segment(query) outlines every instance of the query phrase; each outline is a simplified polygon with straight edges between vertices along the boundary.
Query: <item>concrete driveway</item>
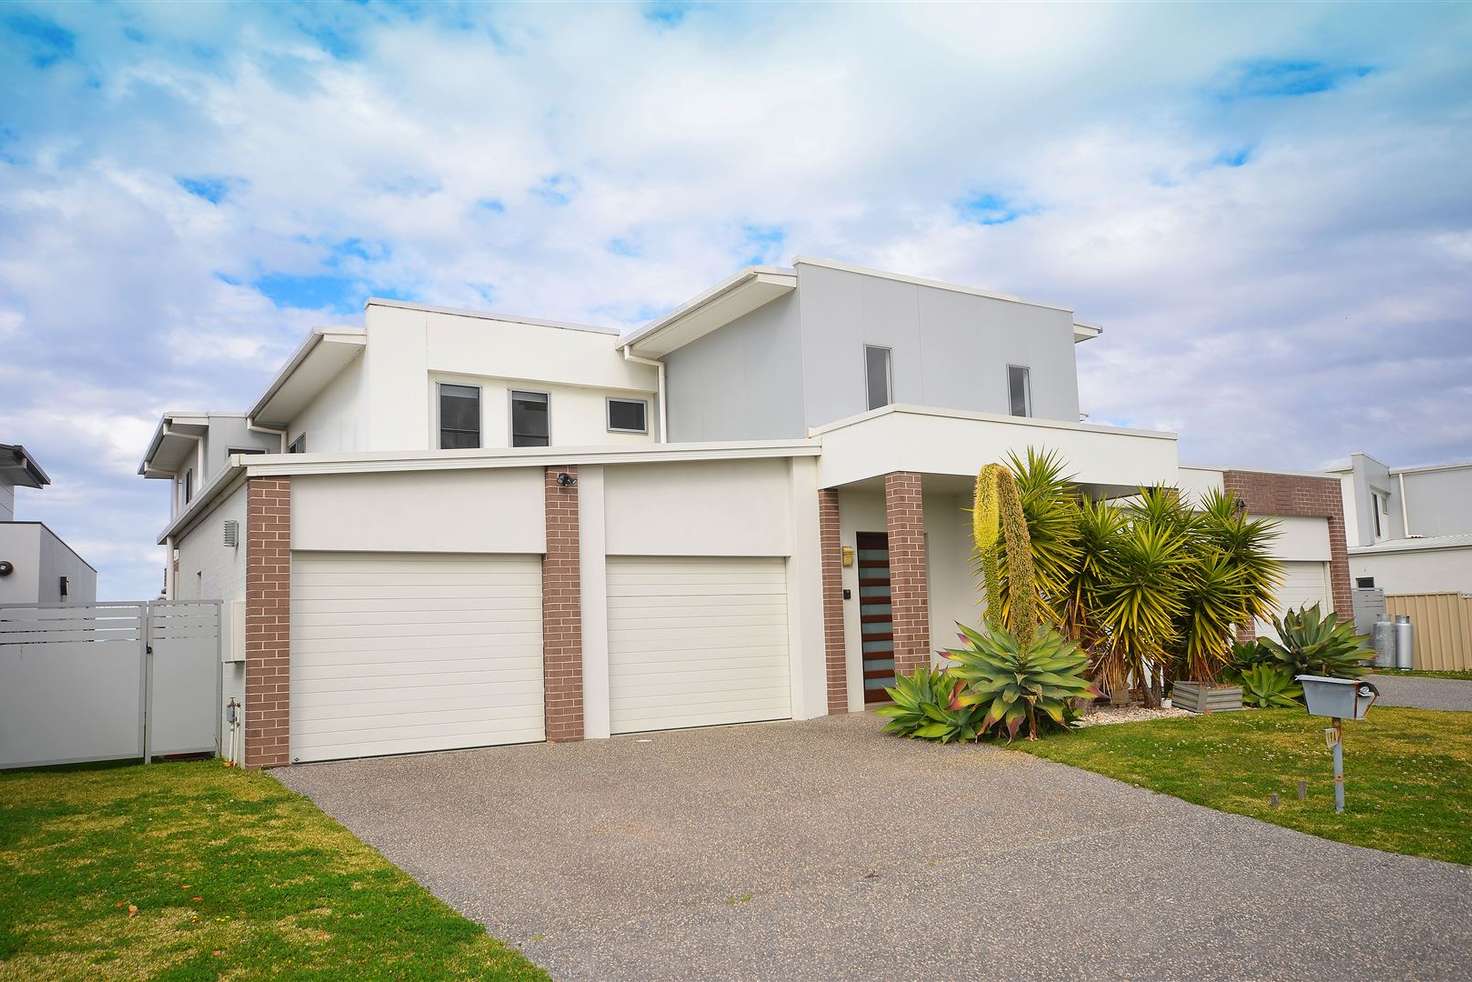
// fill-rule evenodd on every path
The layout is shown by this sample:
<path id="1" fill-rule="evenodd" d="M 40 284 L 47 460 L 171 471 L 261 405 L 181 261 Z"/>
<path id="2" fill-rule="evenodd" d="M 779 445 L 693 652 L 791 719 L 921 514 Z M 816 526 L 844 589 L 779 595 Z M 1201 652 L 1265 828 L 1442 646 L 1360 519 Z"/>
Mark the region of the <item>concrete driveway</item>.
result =
<path id="1" fill-rule="evenodd" d="M 1379 690 L 1379 705 L 1397 706 L 1439 710 L 1472 711 L 1472 681 L 1458 680 L 1429 677 L 1376 674 L 1368 678 Z"/>
<path id="2" fill-rule="evenodd" d="M 883 736 L 873 717 L 857 715 L 804 722 L 724 727 L 565 745 L 541 745 L 300 766 L 276 772 L 450 904 L 564 979 L 1021 978 L 1213 979 L 1466 978 L 1472 969 L 1472 869 L 1341 845 L 1152 794 L 1093 774 L 990 747 L 935 747 Z"/>

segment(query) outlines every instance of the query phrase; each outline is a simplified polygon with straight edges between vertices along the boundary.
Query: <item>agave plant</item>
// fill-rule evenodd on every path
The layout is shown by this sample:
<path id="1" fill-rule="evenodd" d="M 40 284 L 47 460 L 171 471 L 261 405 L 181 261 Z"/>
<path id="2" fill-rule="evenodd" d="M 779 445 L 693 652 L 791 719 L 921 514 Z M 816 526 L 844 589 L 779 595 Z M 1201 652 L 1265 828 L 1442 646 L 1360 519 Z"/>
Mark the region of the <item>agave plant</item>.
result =
<path id="1" fill-rule="evenodd" d="M 959 740 L 975 741 L 979 732 L 976 720 L 981 711 L 973 704 L 962 704 L 959 699 L 962 683 L 945 670 L 936 670 L 923 666 L 909 675 L 896 676 L 896 685 L 885 689 L 893 704 L 875 709 L 876 715 L 889 718 L 884 731 L 897 735 L 946 743 Z"/>
<path id="2" fill-rule="evenodd" d="M 1246 669 L 1240 677 L 1244 703 L 1261 708 L 1290 708 L 1299 706 L 1304 692 L 1287 670 L 1267 663 L 1258 663 Z"/>
<path id="3" fill-rule="evenodd" d="M 945 652 L 953 662 L 948 674 L 966 683 L 956 702 L 985 712 L 975 724 L 978 732 L 1003 729 L 1012 740 L 1025 723 L 1028 740 L 1037 739 L 1040 714 L 1062 728 L 1070 725 L 1072 700 L 1093 698 L 1096 693 L 1087 677 L 1088 659 L 1076 644 L 1046 625 L 1035 632 L 1031 641 L 1024 642 L 1001 627 L 980 632 L 958 624 L 967 647 Z"/>
<path id="4" fill-rule="evenodd" d="M 1366 662 L 1374 657 L 1374 651 L 1366 647 L 1364 637 L 1355 634 L 1352 622 L 1340 621 L 1335 613 L 1323 615 L 1316 604 L 1285 612 L 1281 617 L 1274 616 L 1272 620 L 1279 639 L 1261 638 L 1259 643 L 1275 662 L 1292 675 L 1306 674 L 1342 678 L 1359 678 L 1365 670 Z"/>

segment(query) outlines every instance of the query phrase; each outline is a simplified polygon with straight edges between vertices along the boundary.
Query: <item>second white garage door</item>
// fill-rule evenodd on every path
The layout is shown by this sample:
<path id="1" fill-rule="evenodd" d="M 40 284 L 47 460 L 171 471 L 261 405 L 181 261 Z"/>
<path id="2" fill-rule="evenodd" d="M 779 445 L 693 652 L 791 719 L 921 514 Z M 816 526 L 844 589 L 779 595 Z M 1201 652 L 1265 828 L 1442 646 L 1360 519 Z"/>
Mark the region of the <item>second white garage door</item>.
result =
<path id="1" fill-rule="evenodd" d="M 1280 617 L 1285 611 L 1318 604 L 1323 615 L 1331 612 L 1332 606 L 1329 589 L 1328 564 L 1320 561 L 1285 561 L 1283 565 L 1283 582 L 1278 591 L 1276 612 Z M 1256 626 L 1258 635 L 1273 638 L 1277 636 L 1270 622 L 1260 622 Z"/>
<path id="2" fill-rule="evenodd" d="M 609 557 L 607 571 L 611 731 L 618 733 L 790 718 L 792 714 L 785 563 L 782 558 L 737 558 Z"/>
<path id="3" fill-rule="evenodd" d="M 291 573 L 291 624 L 290 747 L 293 760 L 310 761 L 540 741 L 544 739 L 540 556 L 294 552 Z"/>

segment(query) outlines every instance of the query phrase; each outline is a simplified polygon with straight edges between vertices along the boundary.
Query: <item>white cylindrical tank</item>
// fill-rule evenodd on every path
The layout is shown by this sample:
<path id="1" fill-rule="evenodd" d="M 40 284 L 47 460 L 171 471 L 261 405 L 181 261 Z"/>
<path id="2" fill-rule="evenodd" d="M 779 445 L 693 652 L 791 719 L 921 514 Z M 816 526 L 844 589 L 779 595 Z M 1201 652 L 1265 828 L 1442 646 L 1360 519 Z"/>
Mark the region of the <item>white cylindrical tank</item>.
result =
<path id="1" fill-rule="evenodd" d="M 1414 628 L 1409 615 L 1396 615 L 1394 627 L 1395 640 L 1396 668 L 1403 670 L 1409 670 L 1413 668 L 1413 660 Z"/>
<path id="2" fill-rule="evenodd" d="M 1383 616 L 1373 624 L 1372 638 L 1375 654 L 1374 663 L 1375 667 L 1385 669 L 1392 669 L 1396 667 L 1395 624 Z"/>

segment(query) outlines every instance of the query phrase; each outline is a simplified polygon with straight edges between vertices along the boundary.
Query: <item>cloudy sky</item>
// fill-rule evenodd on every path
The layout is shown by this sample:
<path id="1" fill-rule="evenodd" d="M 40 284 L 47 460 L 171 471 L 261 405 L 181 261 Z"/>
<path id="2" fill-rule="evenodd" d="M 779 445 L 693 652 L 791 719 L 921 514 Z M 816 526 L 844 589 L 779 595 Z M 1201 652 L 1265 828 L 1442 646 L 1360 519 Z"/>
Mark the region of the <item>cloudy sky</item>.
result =
<path id="1" fill-rule="evenodd" d="M 461 6 L 370 2 L 340 5 L 2 5 L 0 25 L 0 442 L 24 442 L 53 476 L 52 488 L 19 494 L 19 517 L 44 520 L 102 569 L 101 596 L 128 599 L 157 592 L 163 551 L 151 543 L 167 516 L 166 487 L 134 475 L 160 411 L 246 408 L 311 326 L 357 322 L 368 294 L 627 327 L 659 314 L 743 265 L 812 254 L 1067 304 L 1107 333 L 1080 348 L 1081 402 L 1093 421 L 1178 430 L 1183 462 L 1312 470 L 1360 448 L 1398 465 L 1472 458 L 1472 6 L 733 6 L 704 4 Z"/>

